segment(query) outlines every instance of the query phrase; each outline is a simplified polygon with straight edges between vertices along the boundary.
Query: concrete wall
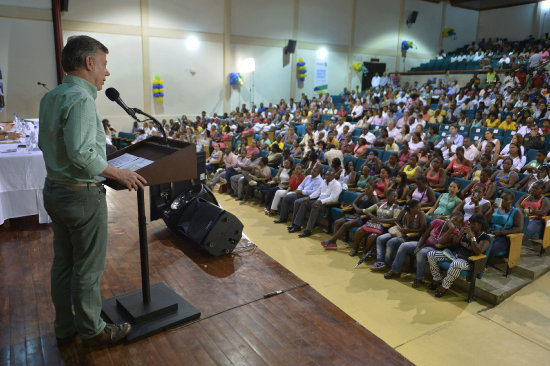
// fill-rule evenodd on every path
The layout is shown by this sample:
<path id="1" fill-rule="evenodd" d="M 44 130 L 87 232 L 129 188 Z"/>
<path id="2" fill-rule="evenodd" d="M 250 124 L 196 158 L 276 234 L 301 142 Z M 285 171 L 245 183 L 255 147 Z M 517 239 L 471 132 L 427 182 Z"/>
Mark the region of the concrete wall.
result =
<path id="1" fill-rule="evenodd" d="M 409 52 L 405 65 L 407 69 L 433 58 L 440 46 L 440 32 L 443 26 L 450 25 L 458 30 L 457 47 L 470 40 L 473 24 L 477 24 L 477 13 L 452 8 L 448 4 L 409 0 L 280 0 L 276 1 L 264 0 L 70 0 L 68 12 L 62 14 L 64 39 L 76 34 L 88 34 L 102 41 L 110 50 L 108 61 L 111 74 L 104 87 L 115 86 L 127 104 L 142 108 L 160 118 L 174 118 L 183 114 L 194 115 L 205 109 L 208 113 L 228 111 L 243 103 L 276 101 L 303 93 L 313 94 L 316 53 L 321 46 L 328 50 L 328 91 L 336 94 L 345 87 L 360 85 L 362 76 L 352 70 L 351 63 L 377 58 L 386 63 L 388 71 L 403 70 L 400 48 L 402 40 L 412 40 L 419 48 Z M 38 101 L 45 91 L 35 83 L 44 82 L 53 88 L 56 79 L 50 0 L 0 0 L 0 67 L 3 73 L 7 107 L 0 114 L 0 120 L 11 120 L 14 111 L 25 117 L 38 116 Z M 100 92 L 98 99 L 99 112 L 121 130 L 132 121 Z M 228 87 L 228 73 L 240 71 L 242 60 L 251 57 L 256 60 L 256 71 L 243 74 L 244 84 L 241 88 Z M 152 95 L 152 80 L 157 73 L 164 79 L 165 96 L 163 104 L 155 102 Z M 304 84 L 296 81 L 296 61 L 301 57 L 306 61 L 308 76 Z M 283 49 L 289 39 L 297 39 L 297 49 L 294 55 L 283 59 Z M 413 10 L 419 11 L 417 22 L 408 28 L 405 24 L 406 16 Z M 196 50 L 187 49 L 185 40 L 190 36 L 196 36 L 200 42 Z M 455 47 L 454 40 L 443 40 L 444 46 Z"/>

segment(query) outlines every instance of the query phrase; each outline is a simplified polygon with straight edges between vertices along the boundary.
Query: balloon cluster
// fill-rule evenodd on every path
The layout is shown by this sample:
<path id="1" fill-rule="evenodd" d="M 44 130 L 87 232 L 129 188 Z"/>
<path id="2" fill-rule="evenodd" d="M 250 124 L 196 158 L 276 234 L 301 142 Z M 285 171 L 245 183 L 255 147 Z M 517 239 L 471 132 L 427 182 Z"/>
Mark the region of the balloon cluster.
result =
<path id="1" fill-rule="evenodd" d="M 230 85 L 242 86 L 244 83 L 242 77 L 240 73 L 230 73 L 229 78 L 230 76 Z"/>
<path id="2" fill-rule="evenodd" d="M 306 65 L 303 59 L 304 58 L 299 58 L 297 65 L 298 80 L 302 82 L 306 80 L 305 79 L 307 76 L 307 70 Z"/>
<path id="3" fill-rule="evenodd" d="M 365 77 L 368 73 L 368 70 L 366 66 L 362 63 L 360 62 L 355 62 L 354 64 L 353 62 L 353 67 L 354 71 L 358 72 L 362 72 Z"/>
<path id="4" fill-rule="evenodd" d="M 155 99 L 158 103 L 162 103 L 163 102 L 164 92 L 164 88 L 163 81 L 160 76 L 160 75 L 156 74 L 153 83 L 153 95 Z"/>
<path id="5" fill-rule="evenodd" d="M 443 37 L 446 38 L 451 37 L 455 37 L 456 39 L 456 33 L 455 29 L 451 28 L 445 28 L 443 33 Z"/>
<path id="6" fill-rule="evenodd" d="M 411 41 L 404 40 L 402 43 L 401 48 L 402 51 L 407 51 L 409 49 L 415 47 L 413 48 L 417 49 L 417 46 Z"/>

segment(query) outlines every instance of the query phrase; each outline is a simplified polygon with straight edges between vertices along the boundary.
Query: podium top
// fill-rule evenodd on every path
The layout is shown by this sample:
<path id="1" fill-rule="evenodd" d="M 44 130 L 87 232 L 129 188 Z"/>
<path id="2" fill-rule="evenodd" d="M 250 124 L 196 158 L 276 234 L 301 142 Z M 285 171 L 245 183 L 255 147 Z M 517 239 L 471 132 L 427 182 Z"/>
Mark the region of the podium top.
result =
<path id="1" fill-rule="evenodd" d="M 167 145 L 163 138 L 154 136 L 110 154 L 107 158 L 111 160 L 125 154 L 129 154 L 154 162 L 135 171 L 147 180 L 147 186 L 156 185 L 193 179 L 197 179 L 197 167 L 196 148 L 194 144 L 176 140 L 169 139 Z M 109 179 L 104 182 L 109 187 L 118 190 L 127 188 L 114 180 Z"/>

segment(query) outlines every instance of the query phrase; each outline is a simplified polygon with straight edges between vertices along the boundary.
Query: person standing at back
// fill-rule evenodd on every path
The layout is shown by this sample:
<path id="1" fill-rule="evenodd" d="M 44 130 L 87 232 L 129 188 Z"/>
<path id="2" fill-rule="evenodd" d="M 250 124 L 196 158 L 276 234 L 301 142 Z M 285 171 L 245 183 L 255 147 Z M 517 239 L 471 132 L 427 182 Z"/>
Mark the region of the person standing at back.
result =
<path id="1" fill-rule="evenodd" d="M 59 345 L 70 343 L 78 333 L 85 347 L 99 347 L 116 343 L 128 334 L 131 328 L 129 323 L 107 324 L 100 317 L 102 302 L 100 291 L 100 281 L 105 265 L 107 241 L 107 221 L 106 190 L 96 177 L 100 176 L 113 179 L 131 190 L 141 188 L 146 184 L 145 178 L 130 170 L 119 170 L 106 162 L 105 132 L 95 102 L 97 95 L 109 74 L 106 57 L 109 50 L 98 41 L 88 36 L 76 36 L 69 38 L 62 52 L 62 65 L 66 74 L 62 84 L 47 93 L 40 102 L 39 147 L 43 152 L 47 173 L 43 194 L 45 207 L 52 220 L 54 256 L 51 272 L 51 294 L 55 309 L 55 333 Z"/>

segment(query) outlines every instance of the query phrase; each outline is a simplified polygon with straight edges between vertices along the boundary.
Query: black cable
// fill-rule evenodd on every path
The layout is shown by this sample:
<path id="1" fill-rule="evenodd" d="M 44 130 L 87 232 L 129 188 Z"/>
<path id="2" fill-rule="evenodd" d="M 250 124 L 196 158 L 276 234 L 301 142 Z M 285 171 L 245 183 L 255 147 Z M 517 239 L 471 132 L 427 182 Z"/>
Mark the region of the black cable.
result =
<path id="1" fill-rule="evenodd" d="M 168 331 L 174 331 L 188 326 L 213 317 L 232 310 L 245 306 L 263 299 L 266 299 L 299 288 L 309 285 L 307 282 L 303 282 L 296 285 L 280 290 L 272 291 L 252 300 L 233 306 L 212 314 L 208 315 L 178 326 L 173 328 L 168 329 Z"/>

